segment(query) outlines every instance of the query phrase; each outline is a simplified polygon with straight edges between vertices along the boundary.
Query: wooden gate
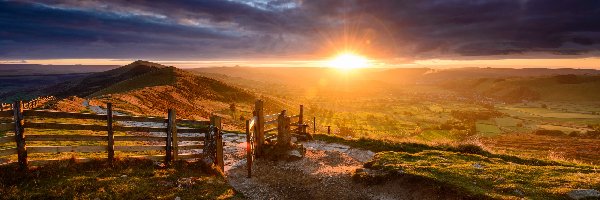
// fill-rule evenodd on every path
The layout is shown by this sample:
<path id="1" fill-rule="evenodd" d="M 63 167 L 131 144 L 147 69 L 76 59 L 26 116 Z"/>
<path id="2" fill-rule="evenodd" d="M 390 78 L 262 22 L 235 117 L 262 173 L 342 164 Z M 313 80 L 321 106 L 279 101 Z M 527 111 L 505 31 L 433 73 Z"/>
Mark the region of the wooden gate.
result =
<path id="1" fill-rule="evenodd" d="M 308 125 L 303 122 L 303 106 L 300 104 L 299 114 L 295 115 L 287 116 L 285 110 L 279 113 L 267 115 L 264 114 L 263 109 L 263 100 L 256 100 L 255 109 L 253 112 L 253 118 L 246 120 L 246 126 L 247 162 L 248 178 L 250 178 L 252 173 L 252 168 L 255 158 L 260 157 L 262 153 L 262 148 L 265 142 L 273 142 L 273 140 L 277 140 L 279 135 L 285 135 L 280 133 L 285 130 L 287 134 L 290 126 L 298 127 L 289 133 L 297 138 L 312 139 L 312 137 L 306 130 Z M 291 122 L 291 118 L 298 118 L 298 121 Z M 287 131 L 281 127 L 288 127 Z"/>

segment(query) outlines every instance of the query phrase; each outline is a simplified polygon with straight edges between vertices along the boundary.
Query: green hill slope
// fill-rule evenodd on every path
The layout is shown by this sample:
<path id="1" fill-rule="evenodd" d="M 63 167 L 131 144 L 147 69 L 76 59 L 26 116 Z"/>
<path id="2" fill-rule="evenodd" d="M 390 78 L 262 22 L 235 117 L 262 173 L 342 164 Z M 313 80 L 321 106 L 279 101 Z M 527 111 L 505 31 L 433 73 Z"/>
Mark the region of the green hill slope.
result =
<path id="1" fill-rule="evenodd" d="M 466 93 L 476 94 L 511 102 L 519 102 L 523 100 L 533 101 L 537 100 L 548 101 L 595 101 L 600 99 L 600 93 L 596 92 L 600 90 L 600 76 L 596 75 L 559 75 L 555 76 L 535 77 L 513 78 L 487 78 L 463 80 L 457 80 L 443 83 L 442 86 L 454 90 Z"/>

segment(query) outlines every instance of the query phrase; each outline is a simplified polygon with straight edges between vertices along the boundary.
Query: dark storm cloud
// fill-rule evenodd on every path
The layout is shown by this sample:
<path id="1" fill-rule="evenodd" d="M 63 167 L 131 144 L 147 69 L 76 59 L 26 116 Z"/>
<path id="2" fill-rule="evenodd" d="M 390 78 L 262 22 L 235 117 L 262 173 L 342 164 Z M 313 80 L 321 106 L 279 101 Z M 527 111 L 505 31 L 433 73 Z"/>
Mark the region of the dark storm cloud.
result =
<path id="1" fill-rule="evenodd" d="M 22 59 L 29 58 L 134 58 L 179 59 L 310 55 L 343 43 L 346 46 L 387 57 L 427 58 L 469 56 L 491 56 L 511 54 L 550 53 L 558 55 L 597 55 L 600 45 L 600 1 L 590 0 L 479 0 L 431 0 L 427 1 L 389 0 L 279 0 L 231 1 L 217 0 L 150 1 L 144 0 L 118 1 L 83 1 L 56 0 L 52 1 L 0 1 L 0 58 Z"/>

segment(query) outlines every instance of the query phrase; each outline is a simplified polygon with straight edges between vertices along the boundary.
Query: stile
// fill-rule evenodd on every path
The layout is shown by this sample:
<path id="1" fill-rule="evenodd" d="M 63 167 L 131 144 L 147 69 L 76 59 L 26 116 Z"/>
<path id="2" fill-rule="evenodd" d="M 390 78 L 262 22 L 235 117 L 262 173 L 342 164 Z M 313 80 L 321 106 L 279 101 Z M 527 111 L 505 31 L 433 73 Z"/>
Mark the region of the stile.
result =
<path id="1" fill-rule="evenodd" d="M 112 103 L 108 103 L 107 106 L 107 124 L 108 144 L 108 156 L 109 162 L 113 163 L 112 162 L 114 159 L 114 153 L 115 149 L 114 142 L 113 121 L 113 116 Z"/>

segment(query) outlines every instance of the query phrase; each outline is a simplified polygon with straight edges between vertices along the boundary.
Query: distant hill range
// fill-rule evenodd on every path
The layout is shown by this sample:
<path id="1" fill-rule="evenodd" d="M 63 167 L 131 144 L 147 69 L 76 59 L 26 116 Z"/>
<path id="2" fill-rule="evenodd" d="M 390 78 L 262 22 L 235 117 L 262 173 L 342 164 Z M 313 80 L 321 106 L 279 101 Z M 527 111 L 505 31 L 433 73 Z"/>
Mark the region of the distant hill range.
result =
<path id="1" fill-rule="evenodd" d="M 212 74 L 222 80 L 235 83 L 257 82 L 253 85 L 283 84 L 296 89 L 301 88 L 305 95 L 315 91 L 321 95 L 337 95 L 339 88 L 348 89 L 349 95 L 373 95 L 374 93 L 387 95 L 397 89 L 412 85 L 426 85 L 437 86 L 470 95 L 478 95 L 510 102 L 526 100 L 569 100 L 586 101 L 599 100 L 600 94 L 600 74 L 600 70 L 588 69 L 576 69 L 566 68 L 558 69 L 536 68 L 513 69 L 509 68 L 458 68 L 454 69 L 402 68 L 381 68 L 359 69 L 346 72 L 329 68 L 271 68 L 265 67 L 259 68 L 237 67 L 217 67 L 213 68 L 200 68 L 190 70 L 199 74 Z"/>

